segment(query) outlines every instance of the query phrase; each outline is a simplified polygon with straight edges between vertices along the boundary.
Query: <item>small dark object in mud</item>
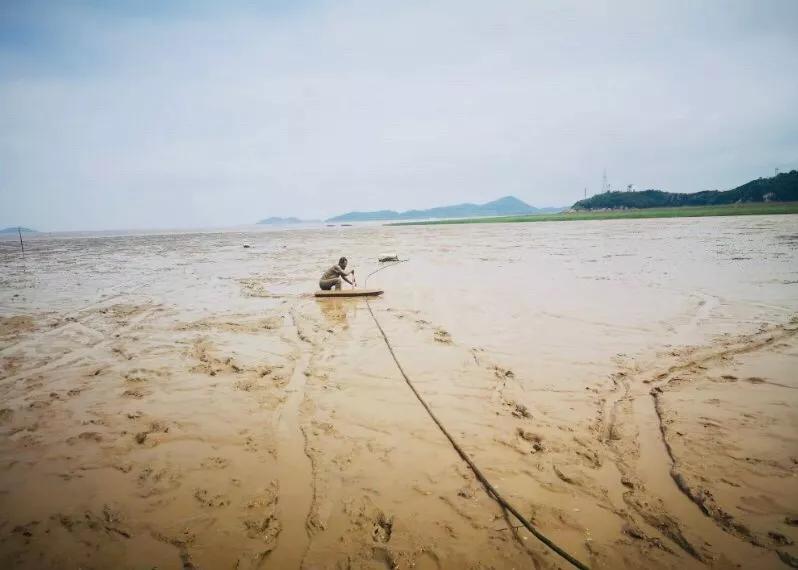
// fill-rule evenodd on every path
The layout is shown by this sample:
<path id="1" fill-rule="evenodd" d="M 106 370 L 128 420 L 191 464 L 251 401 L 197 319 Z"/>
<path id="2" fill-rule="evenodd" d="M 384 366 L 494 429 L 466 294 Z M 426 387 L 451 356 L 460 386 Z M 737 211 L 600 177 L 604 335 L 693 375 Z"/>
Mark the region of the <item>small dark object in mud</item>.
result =
<path id="1" fill-rule="evenodd" d="M 769 537 L 775 544 L 784 546 L 787 545 L 791 545 L 795 542 L 788 537 L 776 531 L 769 531 L 768 534 Z"/>
<path id="2" fill-rule="evenodd" d="M 516 403 L 514 406 L 514 410 L 512 411 L 512 415 L 518 418 L 528 418 L 532 416 L 528 409 L 525 405 Z"/>
<path id="3" fill-rule="evenodd" d="M 522 439 L 533 444 L 532 446 L 534 451 L 541 451 L 545 448 L 542 443 L 542 438 L 538 435 L 534 433 L 518 428 L 516 431 L 517 435 Z"/>
<path id="4" fill-rule="evenodd" d="M 243 244 L 243 248 L 251 248 L 251 245 L 249 244 Z"/>
<path id="5" fill-rule="evenodd" d="M 765 380 L 759 377 L 750 377 L 746 378 L 746 381 L 752 384 L 761 384 L 766 382 Z"/>
<path id="6" fill-rule="evenodd" d="M 140 432 L 135 435 L 135 441 L 139 444 L 143 444 L 147 437 L 147 432 Z"/>
<path id="7" fill-rule="evenodd" d="M 434 337 L 433 335 L 434 340 L 440 343 L 445 344 L 451 344 L 452 342 L 451 335 L 446 331 L 442 329 L 439 329 L 434 332 Z"/>
<path id="8" fill-rule="evenodd" d="M 392 517 L 387 517 L 384 513 L 380 513 L 374 523 L 374 528 L 373 526 L 372 536 L 375 542 L 382 542 L 384 543 L 389 541 L 392 535 L 393 519 Z"/>
<path id="9" fill-rule="evenodd" d="M 786 516 L 784 520 L 784 521 L 787 525 L 794 526 L 798 526 L 798 516 Z"/>
<path id="10" fill-rule="evenodd" d="M 627 524 L 622 528 L 622 532 L 630 537 L 642 540 L 647 538 L 644 532 L 637 527 Z"/>

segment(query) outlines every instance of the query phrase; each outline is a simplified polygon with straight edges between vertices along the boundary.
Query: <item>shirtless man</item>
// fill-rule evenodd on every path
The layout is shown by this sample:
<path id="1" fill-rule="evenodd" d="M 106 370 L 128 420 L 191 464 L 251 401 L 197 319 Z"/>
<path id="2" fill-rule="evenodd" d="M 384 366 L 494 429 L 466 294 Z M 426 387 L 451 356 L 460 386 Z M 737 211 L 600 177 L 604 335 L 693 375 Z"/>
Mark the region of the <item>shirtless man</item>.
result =
<path id="1" fill-rule="evenodd" d="M 322 290 L 332 290 L 330 289 L 340 290 L 342 286 L 342 279 L 351 285 L 355 286 L 355 283 L 347 278 L 348 275 L 354 275 L 354 269 L 346 273 L 347 260 L 345 257 L 341 257 L 338 262 L 338 264 L 331 267 L 323 274 L 319 282 L 319 285 Z"/>

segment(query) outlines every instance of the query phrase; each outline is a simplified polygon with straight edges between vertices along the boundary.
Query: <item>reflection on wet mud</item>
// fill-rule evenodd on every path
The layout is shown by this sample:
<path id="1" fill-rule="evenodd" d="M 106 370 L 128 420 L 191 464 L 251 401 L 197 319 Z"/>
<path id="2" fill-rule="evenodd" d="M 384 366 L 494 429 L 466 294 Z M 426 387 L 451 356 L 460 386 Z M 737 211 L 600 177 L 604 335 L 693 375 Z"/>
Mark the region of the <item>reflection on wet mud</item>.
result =
<path id="1" fill-rule="evenodd" d="M 319 310 L 330 326 L 334 326 L 345 327 L 347 323 L 347 316 L 356 312 L 358 303 L 363 303 L 363 300 L 353 299 L 316 298 Z"/>

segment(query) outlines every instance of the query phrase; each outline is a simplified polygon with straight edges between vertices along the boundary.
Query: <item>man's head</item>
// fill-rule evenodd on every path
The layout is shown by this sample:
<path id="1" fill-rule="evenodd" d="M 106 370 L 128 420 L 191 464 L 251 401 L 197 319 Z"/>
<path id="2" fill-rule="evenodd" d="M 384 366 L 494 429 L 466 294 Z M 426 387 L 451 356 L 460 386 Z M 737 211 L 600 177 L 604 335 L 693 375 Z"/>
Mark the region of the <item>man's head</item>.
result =
<path id="1" fill-rule="evenodd" d="M 345 257 L 341 257 L 338 262 L 340 267 L 343 269 L 347 266 L 347 258 Z"/>

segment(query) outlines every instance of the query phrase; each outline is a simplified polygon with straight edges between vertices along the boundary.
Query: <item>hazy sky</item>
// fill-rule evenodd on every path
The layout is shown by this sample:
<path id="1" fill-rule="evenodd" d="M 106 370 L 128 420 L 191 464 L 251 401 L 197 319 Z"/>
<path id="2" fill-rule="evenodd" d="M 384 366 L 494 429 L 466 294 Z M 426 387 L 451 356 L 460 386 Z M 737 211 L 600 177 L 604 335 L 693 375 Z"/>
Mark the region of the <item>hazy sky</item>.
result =
<path id="1" fill-rule="evenodd" d="M 599 188 L 604 166 L 613 185 L 681 191 L 730 188 L 754 178 L 798 167 L 798 1 L 533 1 L 404 1 L 256 2 L 48 2 L 0 0 L 0 226 L 21 224 L 44 230 L 150 228 L 238 225 L 269 216 L 325 217 L 356 209 L 409 209 L 467 201 L 483 202 L 511 193 L 537 206 L 566 205 Z"/>

